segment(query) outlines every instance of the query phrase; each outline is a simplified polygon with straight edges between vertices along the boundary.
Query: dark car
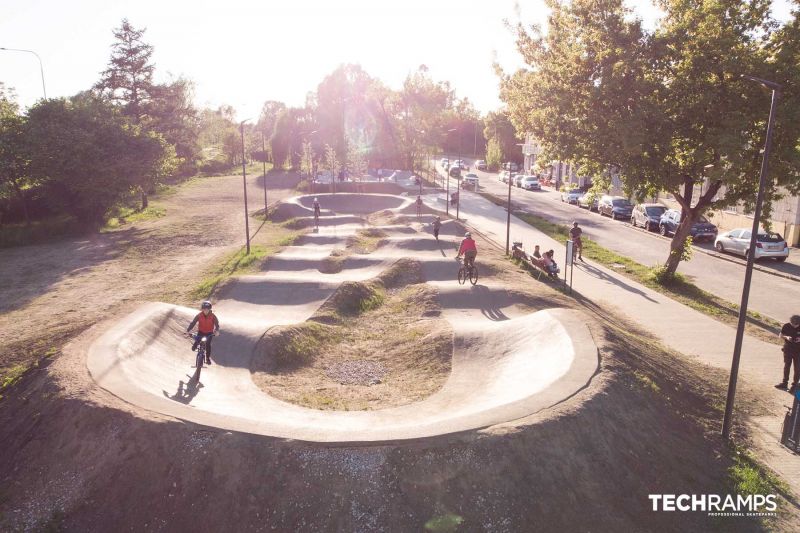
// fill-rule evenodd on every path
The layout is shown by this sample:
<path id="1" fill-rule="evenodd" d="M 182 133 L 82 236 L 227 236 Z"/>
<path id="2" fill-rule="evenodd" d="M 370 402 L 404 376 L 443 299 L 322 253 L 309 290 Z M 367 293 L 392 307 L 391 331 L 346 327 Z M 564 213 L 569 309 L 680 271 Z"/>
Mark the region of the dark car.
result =
<path id="1" fill-rule="evenodd" d="M 635 205 L 631 215 L 631 225 L 635 227 L 642 227 L 649 231 L 654 231 L 659 229 L 660 220 L 662 215 L 666 212 L 667 208 L 661 204 L 649 203 Z"/>
<path id="2" fill-rule="evenodd" d="M 698 219 L 692 226 L 690 230 L 690 236 L 696 241 L 707 240 L 711 241 L 715 240 L 718 232 L 717 227 L 701 215 Z M 659 224 L 659 232 L 665 236 L 673 235 L 679 226 L 681 219 L 681 211 L 676 209 L 668 209 L 661 217 Z"/>
<path id="3" fill-rule="evenodd" d="M 614 219 L 623 219 L 628 220 L 631 216 L 633 208 L 633 205 L 630 201 L 623 197 L 606 195 L 602 197 L 598 203 L 598 211 L 602 217 L 602 215 L 607 215 Z"/>
<path id="4" fill-rule="evenodd" d="M 461 174 L 461 168 L 455 165 L 450 167 L 448 172 L 449 172 L 450 177 L 460 178 Z"/>

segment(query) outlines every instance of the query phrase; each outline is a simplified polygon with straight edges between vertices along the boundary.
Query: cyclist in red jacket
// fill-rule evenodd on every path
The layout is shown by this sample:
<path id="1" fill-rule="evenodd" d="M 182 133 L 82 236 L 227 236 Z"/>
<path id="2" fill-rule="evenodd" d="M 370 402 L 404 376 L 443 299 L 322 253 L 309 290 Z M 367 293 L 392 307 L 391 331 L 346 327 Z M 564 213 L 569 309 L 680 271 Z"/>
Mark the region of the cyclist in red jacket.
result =
<path id="1" fill-rule="evenodd" d="M 207 338 L 206 347 L 206 364 L 210 366 L 211 362 L 212 337 L 219 334 L 219 322 L 217 317 L 212 311 L 212 305 L 210 301 L 204 301 L 201 305 L 201 312 L 197 314 L 187 328 L 187 333 L 191 331 L 197 323 L 198 331 L 194 343 L 191 350 L 195 352 L 203 336 Z"/>
<path id="2" fill-rule="evenodd" d="M 466 232 L 458 251 L 458 257 L 464 256 L 464 262 L 465 266 L 472 266 L 477 255 L 477 249 L 475 241 L 473 240 L 470 232 Z"/>

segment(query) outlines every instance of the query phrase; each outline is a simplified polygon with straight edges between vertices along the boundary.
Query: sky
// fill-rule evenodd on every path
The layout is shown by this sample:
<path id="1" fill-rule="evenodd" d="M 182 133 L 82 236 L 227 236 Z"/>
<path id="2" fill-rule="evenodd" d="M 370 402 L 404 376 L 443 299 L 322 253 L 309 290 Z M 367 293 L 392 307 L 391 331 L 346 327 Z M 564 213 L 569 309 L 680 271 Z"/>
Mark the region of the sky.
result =
<path id="1" fill-rule="evenodd" d="M 108 63 L 114 30 L 125 17 L 137 28 L 146 28 L 145 41 L 154 46 L 153 60 L 158 83 L 181 75 L 195 82 L 195 102 L 202 107 L 234 106 L 239 120 L 258 116 L 264 100 L 278 100 L 290 105 L 303 105 L 307 93 L 314 90 L 326 75 L 343 63 L 356 63 L 392 88 L 399 88 L 406 76 L 424 63 L 433 79 L 449 81 L 459 97 L 467 97 L 482 113 L 499 108 L 498 81 L 491 66 L 496 59 L 507 71 L 523 66 L 505 21 L 545 25 L 547 13 L 542 0 L 265 0 L 258 2 L 242 0 L 139 0 L 135 1 L 109 0 L 0 0 L 0 47 L 34 50 L 42 59 L 48 98 L 69 96 L 93 86 Z M 16 91 L 18 102 L 25 108 L 43 96 L 39 64 L 33 54 L 0 50 L 0 81 Z M 627 1 L 648 27 L 653 25 L 659 12 L 648 1 Z M 775 10 L 778 18 L 788 17 L 788 0 L 777 0 Z"/>

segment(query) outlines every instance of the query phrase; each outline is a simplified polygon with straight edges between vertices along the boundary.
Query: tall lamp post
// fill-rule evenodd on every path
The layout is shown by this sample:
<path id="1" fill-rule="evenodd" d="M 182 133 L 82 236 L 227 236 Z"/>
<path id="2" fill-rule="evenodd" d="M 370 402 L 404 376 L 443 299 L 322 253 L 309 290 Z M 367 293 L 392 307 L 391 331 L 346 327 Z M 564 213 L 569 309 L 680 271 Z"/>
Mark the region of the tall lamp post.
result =
<path id="1" fill-rule="evenodd" d="M 246 236 L 246 254 L 249 255 L 250 251 L 249 221 L 248 208 L 248 203 L 246 181 L 246 166 L 245 155 L 244 132 L 243 125 L 250 119 L 248 118 L 240 122 L 242 157 L 243 183 L 244 201 Z"/>
<path id="2" fill-rule="evenodd" d="M 449 185 L 450 171 L 451 165 L 448 164 L 448 168 L 446 168 L 447 179 L 446 194 L 446 215 L 450 216 L 449 215 L 450 196 L 449 191 Z M 447 129 L 447 133 L 451 133 L 457 130 L 453 128 L 448 130 Z"/>
<path id="3" fill-rule="evenodd" d="M 755 249 L 759 225 L 765 185 L 768 173 L 768 160 L 771 144 L 775 111 L 781 85 L 764 79 L 743 75 L 743 78 L 759 83 L 772 91 L 771 103 L 766 132 L 766 137 L 762 162 L 760 172 L 759 186 L 754 215 L 746 267 L 744 284 L 741 301 L 730 377 L 723 423 L 722 434 L 724 438 L 728 439 L 730 435 L 731 420 L 737 383 L 740 358 L 747 312 Z"/>
<path id="4" fill-rule="evenodd" d="M 511 175 L 509 169 L 508 182 L 507 209 L 507 228 L 506 251 L 506 255 L 510 254 L 509 253 L 510 243 L 510 222 L 511 200 L 511 184 L 512 180 Z M 510 164 L 509 167 L 510 170 Z"/>
<path id="5" fill-rule="evenodd" d="M 31 53 L 36 57 L 40 64 L 40 70 L 42 85 L 43 89 L 44 99 L 47 100 L 45 81 L 43 70 L 43 65 L 40 56 L 35 52 L 31 50 L 0 47 L 0 50 L 9 51 L 13 51 Z"/>
<path id="6" fill-rule="evenodd" d="M 266 162 L 266 158 L 265 137 L 263 129 L 261 132 L 262 140 L 262 151 L 263 173 L 264 201 L 264 216 L 266 221 L 267 215 L 267 209 L 268 205 L 267 198 L 267 181 Z"/>

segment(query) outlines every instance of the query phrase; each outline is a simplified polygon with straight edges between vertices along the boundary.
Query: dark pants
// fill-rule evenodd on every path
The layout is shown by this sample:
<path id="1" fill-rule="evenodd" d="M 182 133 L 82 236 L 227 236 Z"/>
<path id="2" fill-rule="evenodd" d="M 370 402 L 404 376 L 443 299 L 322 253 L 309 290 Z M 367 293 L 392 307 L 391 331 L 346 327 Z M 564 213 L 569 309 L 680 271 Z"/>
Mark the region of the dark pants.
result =
<path id="1" fill-rule="evenodd" d="M 207 338 L 206 345 L 206 358 L 210 359 L 212 351 L 212 340 L 215 334 L 211 333 L 199 333 L 195 335 L 195 340 L 191 350 L 196 350 L 203 336 Z"/>
<path id="2" fill-rule="evenodd" d="M 800 378 L 800 352 L 790 353 L 784 351 L 784 360 L 783 383 L 788 384 L 790 369 L 793 363 L 794 367 L 792 386 L 797 385 Z"/>
<path id="3" fill-rule="evenodd" d="M 433 230 L 433 233 L 436 239 L 438 240 L 439 232 L 440 232 L 440 228 L 436 228 L 436 226 Z"/>
<path id="4" fill-rule="evenodd" d="M 474 265 L 474 262 L 477 255 L 477 251 L 473 250 L 469 250 L 464 252 L 464 262 L 465 266 L 468 265 Z"/>

